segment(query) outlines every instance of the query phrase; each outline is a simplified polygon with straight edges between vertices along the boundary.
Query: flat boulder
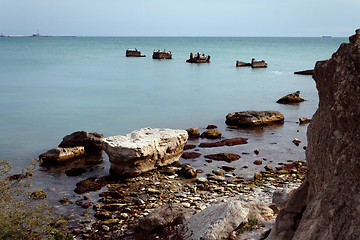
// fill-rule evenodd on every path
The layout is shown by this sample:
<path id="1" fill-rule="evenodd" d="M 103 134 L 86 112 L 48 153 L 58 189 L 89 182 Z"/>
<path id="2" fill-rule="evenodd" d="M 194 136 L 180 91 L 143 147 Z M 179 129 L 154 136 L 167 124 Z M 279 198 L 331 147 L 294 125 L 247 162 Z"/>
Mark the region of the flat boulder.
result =
<path id="1" fill-rule="evenodd" d="M 87 150 L 96 150 L 101 149 L 102 144 L 101 143 L 101 139 L 103 139 L 103 134 L 99 134 L 95 132 L 93 133 L 89 133 L 86 131 L 78 131 L 66 136 L 62 139 L 64 140 L 59 144 L 59 147 L 68 148 L 66 147 L 71 147 L 84 146 L 86 151 Z"/>
<path id="2" fill-rule="evenodd" d="M 300 97 L 300 91 L 295 91 L 297 92 L 291 93 L 279 99 L 277 102 L 278 103 L 284 104 L 297 103 L 305 101 L 305 100 Z"/>
<path id="3" fill-rule="evenodd" d="M 247 127 L 251 127 L 263 125 L 268 125 L 274 123 L 282 123 L 284 120 L 284 115 L 278 111 L 240 111 L 242 112 L 237 112 L 229 113 L 226 117 L 226 124 L 230 125 Z"/>
<path id="4" fill-rule="evenodd" d="M 185 229 L 183 234 L 182 232 L 183 239 L 199 239 L 208 240 L 227 239 L 231 233 L 233 231 L 239 227 L 242 223 L 246 223 L 249 211 L 249 208 L 244 207 L 241 201 L 231 201 L 229 202 L 221 203 L 213 205 L 194 215 L 188 220 L 184 223 Z"/>
<path id="5" fill-rule="evenodd" d="M 108 154 L 111 165 L 110 168 L 110 173 L 123 177 L 133 177 L 157 168 L 160 167 L 169 165 L 177 161 L 183 153 L 183 149 L 188 139 L 188 133 L 184 130 L 160 129 L 143 128 L 141 129 L 122 136 L 114 136 L 106 138 L 102 140 L 104 151 Z"/>
<path id="6" fill-rule="evenodd" d="M 84 156 L 85 154 L 85 150 L 83 146 L 78 146 L 80 147 L 61 148 L 61 147 L 51 149 L 46 152 L 39 155 L 39 159 L 43 160 L 42 161 L 42 165 L 57 165 L 67 163 Z"/>
<path id="7" fill-rule="evenodd" d="M 240 159 L 240 155 L 236 154 L 226 153 L 217 153 L 219 154 L 214 154 L 206 155 L 203 157 L 210 159 L 219 161 L 223 161 L 230 162 L 235 161 L 239 159 Z"/>

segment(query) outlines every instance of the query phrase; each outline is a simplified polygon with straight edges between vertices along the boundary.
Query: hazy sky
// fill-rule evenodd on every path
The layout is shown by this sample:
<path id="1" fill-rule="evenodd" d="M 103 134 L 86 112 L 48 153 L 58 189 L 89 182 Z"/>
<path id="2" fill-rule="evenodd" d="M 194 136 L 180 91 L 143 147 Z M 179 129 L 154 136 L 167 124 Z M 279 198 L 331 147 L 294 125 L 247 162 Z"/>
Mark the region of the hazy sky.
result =
<path id="1" fill-rule="evenodd" d="M 39 30 L 41 35 L 110 36 L 290 36 L 317 36 L 328 35 L 346 37 L 354 34 L 355 29 L 360 28 L 360 0 L 239 0 L 151 0 L 40 0 L 0 0 L 0 31 L 5 35 L 31 35 Z"/>

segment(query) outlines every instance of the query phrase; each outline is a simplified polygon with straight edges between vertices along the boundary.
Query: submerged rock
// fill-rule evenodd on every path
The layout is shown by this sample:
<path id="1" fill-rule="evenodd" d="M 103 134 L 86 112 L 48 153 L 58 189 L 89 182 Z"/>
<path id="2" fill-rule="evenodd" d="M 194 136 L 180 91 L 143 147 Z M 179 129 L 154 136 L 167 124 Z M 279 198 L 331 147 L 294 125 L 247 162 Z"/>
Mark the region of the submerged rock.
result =
<path id="1" fill-rule="evenodd" d="M 202 133 L 201 136 L 202 138 L 206 138 L 211 139 L 221 138 L 222 133 L 216 129 L 214 128 L 209 130 L 208 130 Z"/>
<path id="2" fill-rule="evenodd" d="M 200 157 L 201 155 L 200 153 L 194 152 L 182 152 L 184 153 L 180 156 L 185 159 L 195 159 Z"/>
<path id="3" fill-rule="evenodd" d="M 240 159 L 240 155 L 236 154 L 226 153 L 217 153 L 219 154 L 214 154 L 206 155 L 203 157 L 214 160 L 230 162 L 235 161 L 239 159 Z"/>
<path id="4" fill-rule="evenodd" d="M 42 190 L 37 190 L 33 192 L 32 192 L 30 196 L 31 198 L 36 200 L 40 199 L 44 199 L 47 198 L 47 193 Z"/>
<path id="5" fill-rule="evenodd" d="M 177 161 L 183 153 L 183 149 L 188 138 L 188 133 L 184 130 L 158 129 L 144 128 L 137 131 L 134 131 L 124 136 L 114 136 L 103 139 L 103 147 L 105 152 L 109 155 L 109 159 L 111 163 L 110 172 L 113 174 L 123 177 L 129 177 L 136 176 L 154 169 L 171 164 Z"/>
<path id="6" fill-rule="evenodd" d="M 234 138 L 230 139 L 226 139 L 219 142 L 205 142 L 200 144 L 199 147 L 206 148 L 215 147 L 226 146 L 224 145 L 230 146 L 239 145 L 248 143 L 247 140 L 249 139 L 245 138 Z"/>
<path id="7" fill-rule="evenodd" d="M 281 113 L 277 111 L 243 111 L 241 112 L 237 112 L 229 113 L 226 117 L 226 124 L 231 125 L 249 127 L 257 126 L 262 125 L 268 125 L 268 124 L 280 122 L 281 124 L 284 120 L 284 115 Z"/>
<path id="8" fill-rule="evenodd" d="M 79 176 L 86 172 L 87 170 L 81 167 L 74 167 L 70 169 L 65 171 L 65 174 L 68 176 Z"/>

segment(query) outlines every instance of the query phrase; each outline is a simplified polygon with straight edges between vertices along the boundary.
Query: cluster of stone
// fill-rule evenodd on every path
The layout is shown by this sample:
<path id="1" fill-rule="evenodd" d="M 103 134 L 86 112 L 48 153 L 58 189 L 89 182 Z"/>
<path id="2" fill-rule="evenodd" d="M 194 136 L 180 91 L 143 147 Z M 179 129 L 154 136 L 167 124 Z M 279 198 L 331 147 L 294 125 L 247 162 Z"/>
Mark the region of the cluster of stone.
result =
<path id="1" fill-rule="evenodd" d="M 274 123 L 283 123 L 284 119 L 284 115 L 278 111 L 240 111 L 242 112 L 237 112 L 229 113 L 226 117 L 226 124 L 231 125 L 243 127 L 253 127 L 255 126 L 266 125 Z"/>
<path id="2" fill-rule="evenodd" d="M 96 133 L 89 133 L 85 131 L 78 131 L 64 137 L 62 141 L 57 148 L 51 149 L 39 155 L 39 159 L 42 160 L 42 165 L 58 165 L 68 163 L 77 159 L 84 157 L 86 153 L 91 153 L 101 149 L 101 140 L 104 135 Z"/>
<path id="3" fill-rule="evenodd" d="M 149 234 L 170 224 L 177 219 L 185 223 L 193 215 L 204 210 L 213 205 L 223 198 L 235 198 L 245 203 L 263 203 L 265 208 L 272 204 L 274 192 L 285 186 L 293 184 L 297 185 L 303 181 L 306 170 L 306 162 L 298 161 L 283 166 L 275 170 L 269 168 L 265 171 L 255 174 L 254 179 L 246 180 L 242 177 L 237 177 L 230 171 L 234 168 L 226 168 L 229 172 L 221 170 L 207 175 L 207 178 L 199 177 L 189 182 L 180 175 L 174 174 L 172 176 L 168 168 L 162 168 L 145 173 L 140 176 L 107 183 L 108 190 L 99 194 L 101 198 L 97 204 L 93 204 L 92 199 L 83 199 L 76 201 L 76 204 L 88 210 L 88 217 L 82 220 L 83 226 L 74 230 L 72 234 L 82 236 L 89 239 L 99 236 L 106 236 L 110 239 L 115 237 L 134 236 L 138 233 L 133 229 L 137 226 Z M 161 212 L 159 208 L 169 204 L 177 211 L 174 218 L 164 222 L 160 221 L 155 227 L 151 225 L 152 221 L 145 219 L 152 218 L 154 213 Z M 276 206 L 272 206 L 271 212 L 281 207 L 280 200 L 275 200 Z M 188 227 L 192 227 L 191 222 L 187 222 Z M 96 219 L 90 217 L 93 212 Z M 70 204 L 63 199 L 64 203 Z"/>

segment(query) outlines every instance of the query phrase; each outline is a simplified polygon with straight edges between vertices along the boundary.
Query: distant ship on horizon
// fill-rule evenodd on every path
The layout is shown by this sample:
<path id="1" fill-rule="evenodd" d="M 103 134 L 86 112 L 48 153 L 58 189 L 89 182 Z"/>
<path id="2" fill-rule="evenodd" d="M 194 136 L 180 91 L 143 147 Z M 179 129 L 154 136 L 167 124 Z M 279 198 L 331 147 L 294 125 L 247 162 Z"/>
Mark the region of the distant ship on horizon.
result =
<path id="1" fill-rule="evenodd" d="M 321 37 L 325 38 L 331 38 L 331 36 L 329 35 L 325 35 Z"/>

